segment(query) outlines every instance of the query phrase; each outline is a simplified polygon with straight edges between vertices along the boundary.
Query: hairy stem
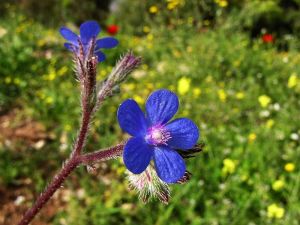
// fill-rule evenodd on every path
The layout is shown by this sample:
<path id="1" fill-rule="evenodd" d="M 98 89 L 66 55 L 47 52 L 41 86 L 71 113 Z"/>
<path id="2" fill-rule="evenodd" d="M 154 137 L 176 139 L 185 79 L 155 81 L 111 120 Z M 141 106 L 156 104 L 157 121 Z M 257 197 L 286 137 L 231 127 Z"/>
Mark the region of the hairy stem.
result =
<path id="1" fill-rule="evenodd" d="M 108 80 L 104 82 L 103 86 L 102 86 L 100 91 L 98 92 L 96 106 L 94 107 L 94 111 L 92 112 L 96 112 L 99 109 L 100 105 L 104 102 L 105 98 L 109 96 L 111 93 L 111 91 L 114 85 L 112 81 Z"/>
<path id="2" fill-rule="evenodd" d="M 33 205 L 29 210 L 27 210 L 22 219 L 19 223 L 18 225 L 28 225 L 30 222 L 54 194 L 61 186 L 64 181 L 75 168 L 79 165 L 80 161 L 78 158 L 74 157 L 67 161 L 66 163 L 61 170 L 53 179 L 42 194 L 38 197 L 36 201 Z"/>
<path id="3" fill-rule="evenodd" d="M 82 163 L 87 165 L 93 163 L 101 161 L 105 161 L 108 160 L 113 159 L 122 155 L 125 143 L 121 143 L 117 145 L 109 148 L 100 150 L 85 154 L 80 157 Z"/>
<path id="4" fill-rule="evenodd" d="M 77 137 L 74 148 L 72 152 L 72 156 L 70 157 L 76 156 L 80 154 L 84 146 L 85 141 L 87 137 L 88 133 L 89 126 L 91 118 L 91 114 L 90 110 L 86 109 L 84 109 L 82 116 L 82 121 L 78 136 Z"/>
<path id="5" fill-rule="evenodd" d="M 18 225 L 28 225 L 53 195 L 61 186 L 62 184 L 72 171 L 81 164 L 91 164 L 96 162 L 109 160 L 121 156 L 124 148 L 124 142 L 115 146 L 105 149 L 96 151 L 82 155 L 77 156 L 73 155 L 72 158 L 67 161 L 61 170 L 53 179 L 41 195 L 37 199 L 31 208 L 27 210 L 22 219 Z"/>
<path id="6" fill-rule="evenodd" d="M 85 64 L 86 60 L 83 49 L 83 46 L 80 39 L 78 40 L 80 52 L 75 54 L 75 62 L 77 66 L 77 76 L 81 84 L 82 90 L 81 96 L 82 114 L 82 119 L 79 132 L 72 152 L 69 159 L 44 191 L 37 199 L 33 206 L 28 210 L 26 212 L 18 225 L 28 225 L 37 214 L 53 195 L 61 186 L 64 181 L 76 167 L 82 164 L 87 165 L 95 163 L 95 162 L 107 160 L 115 158 L 121 155 L 124 147 L 124 142 L 118 145 L 107 149 L 85 154 L 82 153 L 88 133 L 89 126 L 92 118 L 95 113 L 106 98 L 111 95 L 113 87 L 125 79 L 128 74 L 140 64 L 140 58 L 134 57 L 132 53 L 127 54 L 117 67 L 103 84 L 97 95 L 96 92 L 96 71 L 97 59 L 94 55 L 95 40 L 93 40 L 87 65 Z"/>

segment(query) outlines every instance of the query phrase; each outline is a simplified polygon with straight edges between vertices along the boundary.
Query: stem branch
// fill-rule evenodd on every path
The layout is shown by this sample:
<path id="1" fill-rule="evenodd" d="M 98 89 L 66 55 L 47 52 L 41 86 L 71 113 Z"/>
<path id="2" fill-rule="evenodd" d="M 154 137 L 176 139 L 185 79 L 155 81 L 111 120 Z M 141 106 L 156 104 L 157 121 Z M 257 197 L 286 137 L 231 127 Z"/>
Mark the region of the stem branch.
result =
<path id="1" fill-rule="evenodd" d="M 46 188 L 42 194 L 38 197 L 36 201 L 30 209 L 26 211 L 22 219 L 18 225 L 28 225 L 37 214 L 53 195 L 61 186 L 65 180 L 75 168 L 82 164 L 88 165 L 96 162 L 110 160 L 122 155 L 123 150 L 124 146 L 124 142 L 115 146 L 106 149 L 95 151 L 94 152 L 76 156 L 74 155 L 67 161 L 59 173 L 57 174 Z"/>
<path id="2" fill-rule="evenodd" d="M 109 148 L 100 150 L 85 154 L 80 156 L 81 163 L 85 164 L 86 165 L 97 162 L 102 161 L 113 159 L 122 155 L 124 147 L 124 143 L 121 143 L 117 145 Z"/>

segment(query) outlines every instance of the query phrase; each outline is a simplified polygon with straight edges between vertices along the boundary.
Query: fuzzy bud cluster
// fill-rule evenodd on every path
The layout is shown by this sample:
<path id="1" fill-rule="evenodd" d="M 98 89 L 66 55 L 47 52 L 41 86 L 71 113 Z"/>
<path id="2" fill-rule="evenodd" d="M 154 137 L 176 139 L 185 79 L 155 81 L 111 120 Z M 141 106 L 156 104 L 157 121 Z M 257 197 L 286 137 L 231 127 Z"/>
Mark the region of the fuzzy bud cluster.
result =
<path id="1" fill-rule="evenodd" d="M 91 109 L 93 108 L 96 102 L 96 83 L 97 67 L 98 61 L 97 57 L 94 53 L 95 44 L 95 40 L 94 38 L 90 41 L 88 49 L 84 49 L 84 47 L 80 40 L 78 42 L 79 47 L 79 51 L 74 51 L 75 70 L 76 72 L 77 78 L 79 81 L 81 85 L 82 91 L 82 104 L 84 107 L 88 107 Z"/>
<path id="2" fill-rule="evenodd" d="M 141 63 L 142 60 L 141 57 L 137 57 L 130 51 L 120 58 L 115 67 L 110 75 L 108 79 L 114 82 L 114 84 L 118 84 L 124 81 L 132 71 L 136 69 Z"/>

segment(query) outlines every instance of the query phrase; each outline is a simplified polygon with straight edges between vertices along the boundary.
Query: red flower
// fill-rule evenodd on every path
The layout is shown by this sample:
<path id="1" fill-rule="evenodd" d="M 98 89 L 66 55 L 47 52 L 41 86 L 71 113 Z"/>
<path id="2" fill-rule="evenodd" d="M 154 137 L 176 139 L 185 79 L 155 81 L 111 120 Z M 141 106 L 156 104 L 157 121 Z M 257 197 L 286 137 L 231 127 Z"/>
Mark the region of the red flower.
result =
<path id="1" fill-rule="evenodd" d="M 274 42 L 274 38 L 272 34 L 269 34 L 267 33 L 265 34 L 261 37 L 263 42 L 266 43 L 273 43 Z"/>
<path id="2" fill-rule="evenodd" d="M 109 33 L 111 35 L 116 35 L 118 31 L 118 29 L 119 29 L 117 25 L 111 25 L 107 26 L 107 30 L 106 28 L 107 33 Z"/>

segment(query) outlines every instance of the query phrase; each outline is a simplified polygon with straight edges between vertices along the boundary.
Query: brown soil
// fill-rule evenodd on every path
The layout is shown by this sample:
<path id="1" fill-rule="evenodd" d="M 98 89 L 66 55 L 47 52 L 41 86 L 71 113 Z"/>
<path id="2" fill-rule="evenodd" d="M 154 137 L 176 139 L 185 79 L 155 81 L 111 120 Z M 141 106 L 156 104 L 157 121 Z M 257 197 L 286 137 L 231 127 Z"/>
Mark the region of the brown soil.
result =
<path id="1" fill-rule="evenodd" d="M 20 220 L 25 211 L 29 208 L 32 203 L 34 199 L 30 190 L 29 186 L 24 187 L 6 188 L 0 188 L 0 224 L 7 225 L 12 225 L 17 224 Z M 30 225 L 50 225 L 53 218 L 59 211 L 64 209 L 65 204 L 63 201 L 63 194 L 65 191 L 64 189 L 60 189 L 48 203 L 41 211 L 33 221 Z"/>
<path id="2" fill-rule="evenodd" d="M 28 118 L 24 117 L 19 109 L 15 109 L 0 117 L 0 147 L 4 145 L 8 149 L 20 149 L 13 146 L 17 143 L 20 144 L 26 148 L 29 146 L 37 148 L 42 146 L 49 138 L 45 128 L 42 124 Z M 22 180 L 19 185 L 0 186 L 0 224 L 7 225 L 12 225 L 17 224 L 26 210 L 32 203 L 37 194 L 38 193 L 32 194 L 33 186 L 30 180 Z M 64 203 L 61 199 L 61 195 L 65 191 L 61 188 L 49 202 L 45 208 L 41 212 L 34 220 L 31 224 L 34 225 L 49 225 L 51 220 L 56 213 L 64 207 Z"/>
<path id="3" fill-rule="evenodd" d="M 47 132 L 45 128 L 42 124 L 24 116 L 20 110 L 15 109 L 4 115 L 0 115 L 0 148 L 4 146 L 5 151 L 14 151 L 18 152 L 28 148 L 29 146 L 38 149 L 42 147 L 40 143 L 45 143 L 53 138 Z M 17 224 L 26 210 L 30 207 L 34 200 L 38 195 L 30 178 L 18 178 L 16 184 L 14 184 L 3 186 L 0 185 L 0 225 L 13 225 Z M 72 190 L 65 187 L 60 188 L 36 217 L 30 225 L 51 225 L 53 221 L 54 216 L 66 209 L 66 205 L 70 198 L 72 196 L 80 191 L 78 179 L 74 176 L 71 175 L 68 180 L 72 182 Z M 96 178 L 97 180 L 101 179 L 103 183 L 109 183 L 110 180 L 107 165 L 105 163 L 95 165 L 95 168 L 101 167 L 100 172 L 91 176 Z M 42 170 L 46 170 L 48 180 L 54 175 L 56 169 L 51 168 L 50 173 L 48 169 L 51 163 L 43 166 Z M 61 224 L 66 224 L 63 220 Z M 21 142 L 21 148 L 15 146 L 20 146 Z"/>
<path id="4" fill-rule="evenodd" d="M 4 115 L 0 116 L 0 143 L 8 143 L 13 142 L 18 140 L 30 145 L 36 143 L 40 140 L 44 140 L 50 137 L 47 135 L 45 127 L 40 123 L 36 122 L 29 118 L 25 118 L 22 114 L 20 110 L 15 109 L 10 112 Z"/>

